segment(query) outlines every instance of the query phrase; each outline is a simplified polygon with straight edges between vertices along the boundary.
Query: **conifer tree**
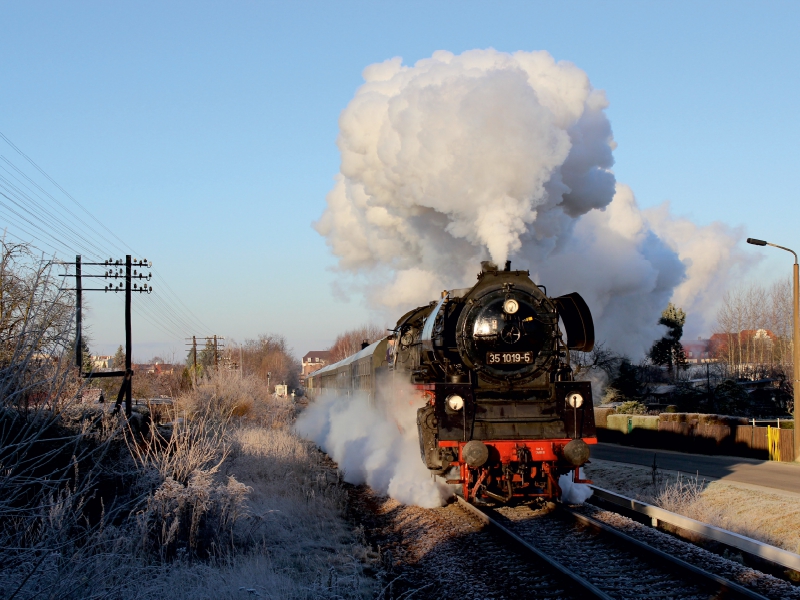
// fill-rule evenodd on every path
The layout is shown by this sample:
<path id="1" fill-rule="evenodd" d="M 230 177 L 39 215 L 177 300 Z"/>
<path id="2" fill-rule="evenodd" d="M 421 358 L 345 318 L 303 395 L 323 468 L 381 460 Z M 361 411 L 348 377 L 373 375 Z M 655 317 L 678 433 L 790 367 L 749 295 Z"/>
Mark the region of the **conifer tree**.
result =
<path id="1" fill-rule="evenodd" d="M 116 370 L 125 370 L 126 360 L 126 356 L 125 349 L 120 344 L 113 358 L 113 368 Z"/>
<path id="2" fill-rule="evenodd" d="M 668 371 L 671 375 L 674 367 L 685 367 L 687 363 L 685 354 L 682 344 L 680 343 L 686 318 L 685 312 L 680 308 L 675 306 L 670 302 L 662 314 L 658 323 L 667 327 L 667 334 L 654 344 L 649 353 L 649 357 L 654 364 L 668 367 Z"/>

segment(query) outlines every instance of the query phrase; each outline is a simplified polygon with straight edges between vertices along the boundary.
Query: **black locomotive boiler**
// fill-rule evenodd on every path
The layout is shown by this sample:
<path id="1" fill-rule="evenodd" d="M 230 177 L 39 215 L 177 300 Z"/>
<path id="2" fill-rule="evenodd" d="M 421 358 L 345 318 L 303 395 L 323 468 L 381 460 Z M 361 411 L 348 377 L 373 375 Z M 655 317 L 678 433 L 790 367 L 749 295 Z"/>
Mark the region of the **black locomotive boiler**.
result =
<path id="1" fill-rule="evenodd" d="M 322 393 L 367 393 L 374 403 L 388 402 L 398 381 L 411 384 L 415 390 L 421 458 L 430 471 L 451 483 L 459 484 L 465 499 L 485 498 L 506 503 L 517 497 L 560 498 L 559 476 L 572 472 L 572 480 L 580 483 L 578 468 L 589 460 L 589 446 L 596 443 L 591 383 L 574 380 L 569 351 L 590 351 L 594 343 L 594 330 L 590 310 L 577 292 L 550 299 L 545 288 L 532 282 L 528 271 L 511 271 L 509 261 L 501 271 L 493 263 L 484 262 L 476 284 L 471 288 L 444 291 L 440 298 L 403 315 L 390 335 L 347 358 L 315 372 L 307 378 L 308 393 L 313 397 Z"/>

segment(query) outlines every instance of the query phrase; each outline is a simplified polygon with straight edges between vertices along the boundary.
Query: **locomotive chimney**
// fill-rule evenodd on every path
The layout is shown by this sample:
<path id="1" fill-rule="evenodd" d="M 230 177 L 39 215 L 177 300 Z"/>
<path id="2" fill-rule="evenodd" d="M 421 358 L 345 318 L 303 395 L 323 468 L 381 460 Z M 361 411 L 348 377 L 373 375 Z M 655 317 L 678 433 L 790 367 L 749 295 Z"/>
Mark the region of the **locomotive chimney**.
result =
<path id="1" fill-rule="evenodd" d="M 363 341 L 362 339 L 361 348 L 362 350 L 368 347 L 370 344 L 368 339 L 364 339 Z"/>
<path id="2" fill-rule="evenodd" d="M 511 269 L 511 261 L 509 260 L 507 260 L 505 264 L 504 272 L 509 272 Z"/>

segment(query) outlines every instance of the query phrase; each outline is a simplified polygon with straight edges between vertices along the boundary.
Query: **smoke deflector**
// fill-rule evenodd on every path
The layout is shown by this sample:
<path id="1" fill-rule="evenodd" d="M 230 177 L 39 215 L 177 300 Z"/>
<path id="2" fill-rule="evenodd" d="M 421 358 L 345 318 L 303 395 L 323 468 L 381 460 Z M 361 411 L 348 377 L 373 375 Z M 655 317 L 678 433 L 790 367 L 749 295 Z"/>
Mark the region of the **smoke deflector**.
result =
<path id="1" fill-rule="evenodd" d="M 568 348 L 581 351 L 588 352 L 592 350 L 594 345 L 594 328 L 591 313 L 587 305 L 581 296 L 575 292 L 554 299 L 560 317 L 566 330 Z"/>

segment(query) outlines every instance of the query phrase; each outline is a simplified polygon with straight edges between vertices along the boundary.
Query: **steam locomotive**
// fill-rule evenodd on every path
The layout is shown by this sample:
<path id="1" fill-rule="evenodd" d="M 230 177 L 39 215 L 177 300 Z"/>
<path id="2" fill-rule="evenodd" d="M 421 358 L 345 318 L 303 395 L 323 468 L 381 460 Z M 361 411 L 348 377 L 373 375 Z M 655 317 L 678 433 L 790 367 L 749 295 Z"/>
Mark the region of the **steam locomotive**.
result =
<path id="1" fill-rule="evenodd" d="M 588 306 L 577 292 L 550 299 L 545 288 L 531 281 L 529 271 L 512 271 L 509 261 L 502 270 L 487 260 L 472 288 L 443 291 L 440 299 L 402 315 L 391 334 L 343 360 L 325 367 L 307 377 L 307 392 L 312 398 L 322 393 L 367 393 L 372 403 L 390 402 L 398 382 L 410 383 L 414 390 L 421 458 L 431 473 L 459 486 L 464 499 L 506 503 L 518 498 L 560 499 L 559 475 L 572 473 L 572 481 L 582 484 L 579 467 L 589 461 L 590 445 L 597 443 L 590 383 L 574 380 L 569 351 L 590 351 L 594 344 L 594 326 Z"/>

